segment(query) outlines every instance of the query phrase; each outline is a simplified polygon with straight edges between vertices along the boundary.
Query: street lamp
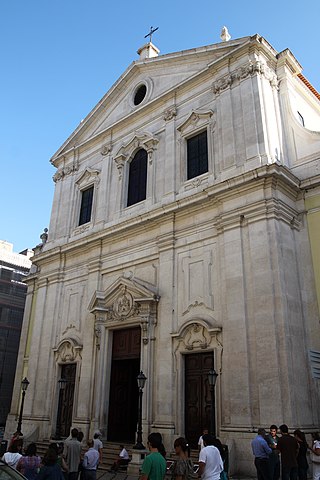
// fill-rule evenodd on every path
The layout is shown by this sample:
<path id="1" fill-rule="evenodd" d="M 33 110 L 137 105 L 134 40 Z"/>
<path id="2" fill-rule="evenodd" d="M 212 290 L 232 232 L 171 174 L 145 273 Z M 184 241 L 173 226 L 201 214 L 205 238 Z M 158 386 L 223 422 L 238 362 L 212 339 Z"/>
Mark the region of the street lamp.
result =
<path id="1" fill-rule="evenodd" d="M 17 432 L 21 434 L 22 419 L 23 413 L 24 402 L 26 391 L 28 387 L 29 383 L 28 379 L 26 377 L 22 380 L 21 384 L 22 392 L 22 396 L 20 410 L 19 418 L 17 428 Z"/>
<path id="2" fill-rule="evenodd" d="M 211 432 L 214 437 L 216 437 L 216 432 L 215 411 L 215 386 L 218 375 L 218 373 L 213 369 L 211 369 L 208 373 L 208 382 L 210 387 L 211 395 Z"/>
<path id="3" fill-rule="evenodd" d="M 133 448 L 139 450 L 144 450 L 145 448 L 142 442 L 142 401 L 143 389 L 145 385 L 147 378 L 141 370 L 138 376 L 137 375 L 137 380 L 139 391 L 139 397 L 138 418 L 137 439 L 136 443 Z"/>
<path id="4" fill-rule="evenodd" d="M 68 382 L 65 378 L 61 378 L 58 380 L 59 392 L 59 397 L 58 408 L 57 417 L 56 432 L 56 436 L 55 434 L 56 439 L 60 439 L 61 437 L 61 413 L 62 407 L 61 409 L 62 399 L 62 393 L 65 389 Z"/>

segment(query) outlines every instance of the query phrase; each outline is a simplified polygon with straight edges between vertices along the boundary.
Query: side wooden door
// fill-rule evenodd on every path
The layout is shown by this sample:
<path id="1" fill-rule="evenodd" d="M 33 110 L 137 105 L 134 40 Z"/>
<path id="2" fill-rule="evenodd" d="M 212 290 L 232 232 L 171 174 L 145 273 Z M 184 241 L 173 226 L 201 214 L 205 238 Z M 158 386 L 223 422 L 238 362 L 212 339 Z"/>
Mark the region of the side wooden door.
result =
<path id="1" fill-rule="evenodd" d="M 213 352 L 208 353 L 201 353 L 185 355 L 185 434 L 189 443 L 192 448 L 197 448 L 198 440 L 204 428 L 210 429 L 211 409 L 211 394 L 208 379 L 208 373 L 213 367 Z"/>

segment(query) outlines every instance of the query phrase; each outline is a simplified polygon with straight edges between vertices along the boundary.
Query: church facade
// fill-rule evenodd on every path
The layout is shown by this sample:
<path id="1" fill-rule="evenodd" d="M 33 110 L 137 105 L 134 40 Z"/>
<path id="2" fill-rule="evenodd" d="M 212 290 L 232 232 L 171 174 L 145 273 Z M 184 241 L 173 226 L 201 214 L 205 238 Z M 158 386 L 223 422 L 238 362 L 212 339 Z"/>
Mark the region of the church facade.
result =
<path id="1" fill-rule="evenodd" d="M 141 370 L 146 376 L 142 409 L 144 439 L 150 431 L 161 431 L 167 451 L 171 450 L 174 438 L 183 435 L 194 445 L 203 429 L 215 419 L 217 437 L 229 445 L 232 469 L 246 474 L 252 467 L 251 440 L 257 427 L 283 423 L 307 432 L 319 427 L 319 383 L 312 373 L 309 352 L 320 352 L 319 313 L 305 202 L 319 187 L 320 141 L 320 96 L 302 75 L 302 68 L 289 49 L 279 53 L 263 38 L 256 35 L 162 56 L 151 42 L 138 51 L 140 56 L 125 72 L 51 159 L 55 168 L 55 190 L 48 241 L 35 249 L 32 272 L 28 278 L 28 294 L 11 411 L 7 423 L 7 433 L 15 430 L 21 379 L 26 376 L 30 383 L 25 400 L 23 432 L 41 440 L 58 434 L 66 437 L 72 424 L 90 436 L 99 427 L 106 441 L 135 442 L 138 403 L 137 375 Z M 218 374 L 213 403 L 207 373 L 214 368 Z"/>

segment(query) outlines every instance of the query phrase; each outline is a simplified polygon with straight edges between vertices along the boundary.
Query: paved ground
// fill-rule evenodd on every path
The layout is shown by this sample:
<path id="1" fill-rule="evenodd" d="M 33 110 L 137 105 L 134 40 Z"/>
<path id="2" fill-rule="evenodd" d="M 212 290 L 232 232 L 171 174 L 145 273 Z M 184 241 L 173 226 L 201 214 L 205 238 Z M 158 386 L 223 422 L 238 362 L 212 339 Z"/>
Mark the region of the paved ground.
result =
<path id="1" fill-rule="evenodd" d="M 98 470 L 97 475 L 97 480 L 138 480 L 139 477 L 134 475 L 126 475 L 128 474 L 122 472 L 114 473 L 107 472 Z M 251 476 L 251 478 L 239 477 L 230 477 L 230 480 L 254 480 Z M 169 477 L 168 476 L 168 480 L 171 478 Z"/>

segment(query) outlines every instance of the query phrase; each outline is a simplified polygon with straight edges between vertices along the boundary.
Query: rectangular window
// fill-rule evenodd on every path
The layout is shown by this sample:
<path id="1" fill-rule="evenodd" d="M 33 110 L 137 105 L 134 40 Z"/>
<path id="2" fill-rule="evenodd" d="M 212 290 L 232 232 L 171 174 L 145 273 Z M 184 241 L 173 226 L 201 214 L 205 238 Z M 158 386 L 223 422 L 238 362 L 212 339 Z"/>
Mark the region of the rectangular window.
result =
<path id="1" fill-rule="evenodd" d="M 208 156 L 207 135 L 207 130 L 187 140 L 187 180 L 196 177 L 204 173 L 208 172 Z"/>
<path id="2" fill-rule="evenodd" d="M 82 191 L 81 206 L 80 208 L 79 225 L 82 225 L 86 223 L 90 222 L 91 218 L 93 199 L 93 196 L 94 186 Z"/>

